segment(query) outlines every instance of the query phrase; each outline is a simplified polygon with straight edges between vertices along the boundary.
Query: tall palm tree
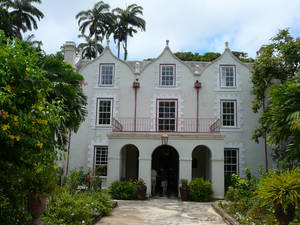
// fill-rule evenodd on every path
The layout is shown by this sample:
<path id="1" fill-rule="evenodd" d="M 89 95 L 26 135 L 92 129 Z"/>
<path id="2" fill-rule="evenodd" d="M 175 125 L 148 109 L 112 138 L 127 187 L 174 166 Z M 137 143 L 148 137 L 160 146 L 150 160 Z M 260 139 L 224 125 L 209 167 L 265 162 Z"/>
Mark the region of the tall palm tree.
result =
<path id="1" fill-rule="evenodd" d="M 80 35 L 77 37 L 81 37 L 85 39 L 85 42 L 79 44 L 78 47 L 82 52 L 81 54 L 83 59 L 84 58 L 91 59 L 96 57 L 97 53 L 101 54 L 103 50 L 103 46 L 99 43 L 98 44 L 95 40 L 88 36 L 84 35 Z"/>
<path id="2" fill-rule="evenodd" d="M 44 16 L 44 14 L 38 9 L 34 6 L 31 4 L 36 3 L 41 3 L 41 0 L 0 0 L 0 6 L 2 13 L 0 14 L 5 14 L 5 10 L 6 11 L 7 17 L 0 16 L 0 24 L 9 22 L 11 27 L 12 27 L 13 32 L 10 31 L 6 33 L 11 33 L 13 37 L 14 36 L 18 36 L 21 37 L 21 32 L 25 32 L 29 30 L 36 29 L 38 28 L 36 19 L 41 20 Z M 3 28 L 1 27 L 0 27 L 1 30 Z"/>
<path id="3" fill-rule="evenodd" d="M 95 49 L 97 49 L 96 43 L 97 44 L 99 40 L 101 42 L 105 36 L 108 40 L 110 33 L 111 35 L 111 28 L 113 20 L 113 15 L 109 12 L 110 6 L 102 1 L 99 1 L 101 2 L 97 2 L 94 6 L 93 9 L 88 10 L 79 12 L 76 16 L 78 20 L 79 29 L 83 35 L 85 34 L 87 29 L 89 30 L 87 34 L 91 37 L 94 37 L 95 43 Z M 96 55 L 97 57 L 97 53 L 96 51 Z"/>
<path id="4" fill-rule="evenodd" d="M 131 4 L 124 10 L 120 8 L 117 8 L 113 10 L 113 12 L 116 16 L 119 21 L 118 22 L 118 28 L 116 29 L 120 29 L 123 31 L 120 31 L 120 30 L 116 32 L 118 37 L 119 35 L 120 37 L 124 43 L 123 45 L 124 53 L 124 60 L 126 60 L 128 55 L 128 36 L 133 36 L 133 34 L 137 32 L 136 28 L 143 30 L 141 31 L 145 31 L 146 21 L 139 16 L 139 15 L 143 15 L 143 9 L 142 7 L 135 4 Z M 117 46 L 120 47 L 120 45 Z M 119 39 L 118 42 L 119 44 Z"/>

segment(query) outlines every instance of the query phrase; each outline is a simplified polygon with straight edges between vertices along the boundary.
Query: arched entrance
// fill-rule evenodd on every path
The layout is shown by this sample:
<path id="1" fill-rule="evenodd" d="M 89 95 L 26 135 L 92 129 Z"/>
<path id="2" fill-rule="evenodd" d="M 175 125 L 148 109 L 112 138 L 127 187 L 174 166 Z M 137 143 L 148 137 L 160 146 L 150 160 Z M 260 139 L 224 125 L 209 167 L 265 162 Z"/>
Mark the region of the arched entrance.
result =
<path id="1" fill-rule="evenodd" d="M 205 180 L 211 180 L 211 153 L 208 147 L 207 147 L 203 145 L 198 145 L 200 146 L 195 147 L 192 153 L 192 179 L 197 178 L 202 178 Z"/>
<path id="2" fill-rule="evenodd" d="M 152 170 L 151 174 L 152 186 L 151 188 L 152 196 L 159 196 L 178 197 L 178 189 L 179 161 L 179 157 L 178 153 L 174 147 L 167 145 L 162 145 L 156 148 L 152 154 Z"/>
<path id="3" fill-rule="evenodd" d="M 139 163 L 139 151 L 137 147 L 131 144 L 127 144 L 129 145 L 126 145 L 122 148 L 120 153 L 121 155 L 121 174 L 121 180 L 129 180 L 138 179 Z"/>

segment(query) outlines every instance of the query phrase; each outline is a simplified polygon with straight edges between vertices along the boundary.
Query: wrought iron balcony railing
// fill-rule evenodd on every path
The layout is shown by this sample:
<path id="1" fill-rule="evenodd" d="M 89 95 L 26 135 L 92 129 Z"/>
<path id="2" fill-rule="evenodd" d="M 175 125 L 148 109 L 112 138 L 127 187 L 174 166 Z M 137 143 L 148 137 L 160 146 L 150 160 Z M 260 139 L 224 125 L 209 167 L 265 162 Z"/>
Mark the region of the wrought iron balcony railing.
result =
<path id="1" fill-rule="evenodd" d="M 166 132 L 189 133 L 215 133 L 220 132 L 220 119 L 212 118 L 198 118 L 198 122 L 196 118 L 183 118 L 171 119 L 162 121 L 157 119 L 147 118 L 136 118 L 136 120 L 133 118 L 117 118 L 119 119 L 112 118 L 112 124 L 113 132 Z"/>

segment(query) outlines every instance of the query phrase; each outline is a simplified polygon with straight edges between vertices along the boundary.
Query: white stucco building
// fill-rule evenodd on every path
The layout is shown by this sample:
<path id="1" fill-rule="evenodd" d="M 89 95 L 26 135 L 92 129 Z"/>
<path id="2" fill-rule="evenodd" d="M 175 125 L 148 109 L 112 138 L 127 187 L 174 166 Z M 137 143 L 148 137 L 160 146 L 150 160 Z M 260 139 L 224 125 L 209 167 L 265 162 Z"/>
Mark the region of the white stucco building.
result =
<path id="1" fill-rule="evenodd" d="M 251 101 L 250 64 L 243 63 L 234 56 L 226 44 L 224 53 L 213 62 L 203 62 L 181 61 L 172 54 L 168 41 L 162 52 L 156 59 L 149 61 L 123 61 L 114 56 L 107 45 L 102 54 L 92 61 L 80 60 L 75 64 L 75 45 L 72 41 L 65 44 L 65 60 L 71 63 L 84 77 L 84 91 L 88 98 L 88 115 L 77 134 L 72 135 L 70 161 L 70 168 L 89 168 L 102 177 L 106 186 L 115 180 L 143 178 L 147 185 L 147 192 L 151 195 L 151 170 L 155 169 L 158 173 L 163 169 L 168 177 L 168 193 L 177 195 L 179 181 L 183 178 L 190 180 L 196 177 L 201 177 L 211 180 L 215 198 L 224 198 L 224 174 L 236 173 L 240 174 L 245 167 L 258 168 L 264 165 L 263 144 L 257 144 L 251 139 L 252 133 L 257 125 L 257 115 L 251 111 Z M 155 192 L 160 192 L 159 180 L 156 185 Z"/>

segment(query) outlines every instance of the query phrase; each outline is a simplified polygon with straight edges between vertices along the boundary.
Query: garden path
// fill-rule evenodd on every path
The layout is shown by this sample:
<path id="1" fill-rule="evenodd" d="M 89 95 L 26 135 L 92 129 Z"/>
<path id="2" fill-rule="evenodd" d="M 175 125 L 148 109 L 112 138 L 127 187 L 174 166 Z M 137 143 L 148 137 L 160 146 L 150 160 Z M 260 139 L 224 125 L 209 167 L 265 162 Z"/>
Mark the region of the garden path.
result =
<path id="1" fill-rule="evenodd" d="M 178 200 L 172 199 L 152 199 L 145 201 L 118 201 L 118 206 L 113 210 L 112 215 L 103 218 L 95 225 L 197 225 L 226 225 L 221 216 L 216 213 L 211 206 L 210 203 L 190 202 L 183 202 Z"/>

